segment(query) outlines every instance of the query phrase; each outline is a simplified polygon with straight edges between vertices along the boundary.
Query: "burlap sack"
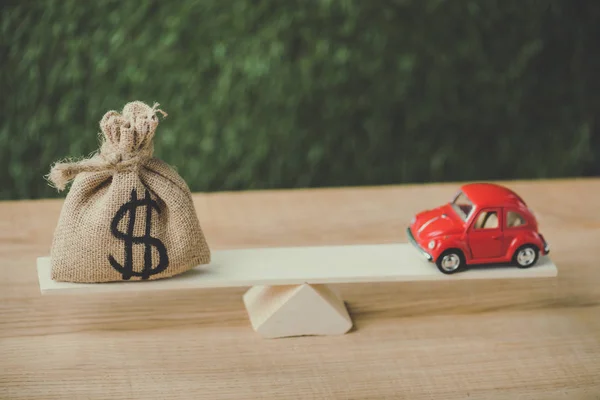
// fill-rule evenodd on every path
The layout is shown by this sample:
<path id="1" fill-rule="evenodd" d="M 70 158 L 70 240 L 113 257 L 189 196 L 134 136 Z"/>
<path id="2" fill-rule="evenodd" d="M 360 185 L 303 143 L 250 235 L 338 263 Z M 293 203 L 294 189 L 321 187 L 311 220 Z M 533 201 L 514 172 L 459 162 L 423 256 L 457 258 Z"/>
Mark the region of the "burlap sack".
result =
<path id="1" fill-rule="evenodd" d="M 208 264 L 211 258 L 210 251 L 196 215 L 189 188 L 173 168 L 153 156 L 153 139 L 158 123 L 157 111 L 166 116 L 163 111 L 137 101 L 126 104 L 121 114 L 115 111 L 106 112 L 100 123 L 103 139 L 99 152 L 92 157 L 78 162 L 56 163 L 47 178 L 59 190 L 63 190 L 68 182 L 74 181 L 65 200 L 54 235 L 51 251 L 51 279 L 59 281 L 96 283 L 129 280 L 151 280 L 174 276 L 202 264 Z"/>

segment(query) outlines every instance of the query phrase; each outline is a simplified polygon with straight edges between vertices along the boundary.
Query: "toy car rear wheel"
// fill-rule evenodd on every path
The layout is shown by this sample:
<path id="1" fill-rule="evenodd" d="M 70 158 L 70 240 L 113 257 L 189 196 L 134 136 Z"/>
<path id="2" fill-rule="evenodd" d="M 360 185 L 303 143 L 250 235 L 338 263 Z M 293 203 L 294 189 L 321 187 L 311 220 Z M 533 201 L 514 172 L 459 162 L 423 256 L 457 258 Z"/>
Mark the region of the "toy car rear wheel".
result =
<path id="1" fill-rule="evenodd" d="M 536 246 L 532 245 L 523 245 L 515 251 L 513 258 L 513 262 L 520 268 L 528 268 L 534 265 L 537 261 L 539 257 L 539 250 Z"/>
<path id="2" fill-rule="evenodd" d="M 436 264 L 438 268 L 442 273 L 447 274 L 452 274 L 460 271 L 464 268 L 465 264 L 465 260 L 464 256 L 462 252 L 458 250 L 447 250 L 436 260 Z"/>

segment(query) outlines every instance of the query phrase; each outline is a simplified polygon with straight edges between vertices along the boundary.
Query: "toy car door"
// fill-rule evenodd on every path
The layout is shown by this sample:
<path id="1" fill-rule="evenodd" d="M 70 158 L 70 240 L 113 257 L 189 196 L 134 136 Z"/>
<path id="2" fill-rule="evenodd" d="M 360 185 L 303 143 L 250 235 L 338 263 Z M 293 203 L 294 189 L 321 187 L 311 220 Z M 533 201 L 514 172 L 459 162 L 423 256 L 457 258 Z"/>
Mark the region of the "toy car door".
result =
<path id="1" fill-rule="evenodd" d="M 479 211 L 473 220 L 471 227 L 468 233 L 468 241 L 471 252 L 474 259 L 488 259 L 501 257 L 503 252 L 503 247 L 502 208 L 487 208 Z"/>

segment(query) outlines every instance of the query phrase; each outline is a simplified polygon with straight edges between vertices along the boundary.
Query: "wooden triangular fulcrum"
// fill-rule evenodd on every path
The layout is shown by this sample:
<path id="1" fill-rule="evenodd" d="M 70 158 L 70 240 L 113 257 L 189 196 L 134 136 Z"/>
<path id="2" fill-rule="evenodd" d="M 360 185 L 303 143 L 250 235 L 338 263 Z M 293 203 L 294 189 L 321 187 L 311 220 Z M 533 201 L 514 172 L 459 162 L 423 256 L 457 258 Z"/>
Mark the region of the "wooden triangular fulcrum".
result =
<path id="1" fill-rule="evenodd" d="M 326 285 L 316 285 L 305 284 L 301 285 L 275 286 L 255 286 L 248 290 L 244 296 L 244 301 L 252 325 L 255 331 L 265 338 L 276 338 L 298 336 L 329 335 L 339 335 L 347 333 L 351 329 L 353 324 L 343 301 L 333 290 Z"/>

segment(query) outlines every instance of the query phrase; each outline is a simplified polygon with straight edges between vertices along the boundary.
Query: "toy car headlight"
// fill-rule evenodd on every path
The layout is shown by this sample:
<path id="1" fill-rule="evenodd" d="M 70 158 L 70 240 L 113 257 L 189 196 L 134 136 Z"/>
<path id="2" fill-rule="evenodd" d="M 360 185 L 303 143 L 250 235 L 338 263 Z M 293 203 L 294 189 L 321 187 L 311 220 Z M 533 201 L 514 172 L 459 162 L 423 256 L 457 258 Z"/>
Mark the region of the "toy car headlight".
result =
<path id="1" fill-rule="evenodd" d="M 435 240 L 431 240 L 428 244 L 428 248 L 431 249 L 433 249 L 435 246 Z"/>

